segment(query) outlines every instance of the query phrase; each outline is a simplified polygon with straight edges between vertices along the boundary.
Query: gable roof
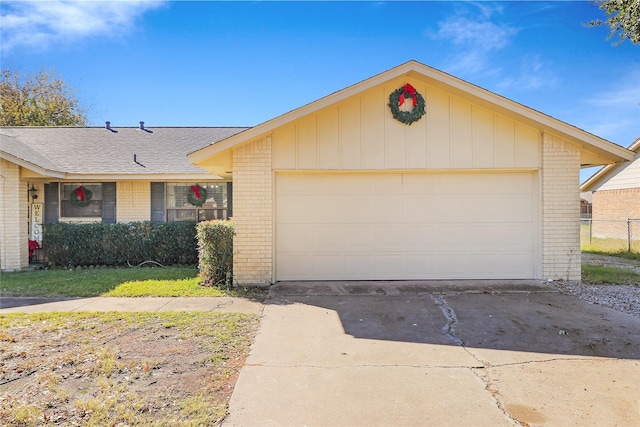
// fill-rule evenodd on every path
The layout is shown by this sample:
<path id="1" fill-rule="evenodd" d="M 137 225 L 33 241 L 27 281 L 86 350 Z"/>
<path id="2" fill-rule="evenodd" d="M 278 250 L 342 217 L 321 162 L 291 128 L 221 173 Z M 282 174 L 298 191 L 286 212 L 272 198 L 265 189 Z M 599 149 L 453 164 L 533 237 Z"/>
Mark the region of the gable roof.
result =
<path id="1" fill-rule="evenodd" d="M 616 164 L 609 164 L 598 170 L 581 185 L 580 191 L 584 192 L 589 191 L 593 191 L 598 186 L 614 176 L 624 168 L 624 165 Z M 635 152 L 637 159 L 640 159 L 636 154 L 640 154 L 640 138 L 638 138 L 627 148 L 631 151 Z"/>
<path id="2" fill-rule="evenodd" d="M 490 108 L 540 130 L 557 134 L 581 147 L 581 163 L 583 167 L 619 162 L 631 159 L 634 154 L 618 145 L 571 125 L 463 80 L 418 62 L 412 60 L 375 76 L 256 126 L 246 131 L 189 154 L 190 161 L 197 165 L 204 165 L 207 159 L 266 134 L 281 126 L 390 80 L 402 76 L 422 79 L 434 86 L 454 94 L 461 95 L 471 99 L 478 104 Z"/>
<path id="3" fill-rule="evenodd" d="M 149 179 L 151 175 L 177 175 L 181 178 L 197 177 L 219 178 L 189 162 L 187 154 L 248 129 L 243 127 L 164 127 L 141 129 L 137 127 L 112 128 L 98 127 L 0 127 L 0 157 L 10 161 L 46 177 L 70 179 L 97 179 L 108 177 L 126 176 L 128 180 L 136 176 L 142 179 Z M 138 163 L 134 163 L 134 154 Z"/>

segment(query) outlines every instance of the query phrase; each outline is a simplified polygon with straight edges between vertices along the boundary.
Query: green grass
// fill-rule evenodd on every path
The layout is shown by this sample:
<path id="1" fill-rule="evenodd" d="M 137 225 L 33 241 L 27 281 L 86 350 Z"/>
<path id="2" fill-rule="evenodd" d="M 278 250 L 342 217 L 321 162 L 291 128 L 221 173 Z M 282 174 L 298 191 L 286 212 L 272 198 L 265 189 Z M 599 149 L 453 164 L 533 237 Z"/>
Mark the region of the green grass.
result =
<path id="1" fill-rule="evenodd" d="M 201 279 L 197 278 L 193 278 L 174 280 L 146 280 L 125 282 L 119 285 L 114 289 L 101 295 L 103 296 L 124 297 L 141 297 L 145 296 L 166 297 L 172 297 L 176 296 L 191 297 L 205 296 L 216 297 L 225 296 L 229 293 L 217 287 L 204 287 L 199 285 Z"/>
<path id="2" fill-rule="evenodd" d="M 580 234 L 581 251 L 591 253 L 617 256 L 629 259 L 640 259 L 640 242 L 636 239 L 631 241 L 631 251 L 629 251 L 629 244 L 626 239 L 614 238 L 605 238 L 593 237 L 589 240 L 589 226 L 585 224 L 582 224 L 580 229 L 581 235 Z"/>
<path id="3" fill-rule="evenodd" d="M 582 265 L 582 282 L 585 284 L 619 284 L 639 286 L 640 288 L 640 274 L 630 270 L 618 268 L 598 266 L 588 265 Z"/>
<path id="4" fill-rule="evenodd" d="M 602 255 L 613 256 L 628 259 L 636 260 L 640 260 L 640 252 L 629 252 L 625 250 L 616 249 L 596 244 L 597 245 L 581 245 L 581 251 L 583 252 Z"/>
<path id="5" fill-rule="evenodd" d="M 76 297 L 107 296 L 136 297 L 146 296 L 165 297 L 183 296 L 187 297 L 202 296 L 218 297 L 223 296 L 258 296 L 262 291 L 249 288 L 226 290 L 214 287 L 204 287 L 199 285 L 198 270 L 191 268 L 169 267 L 165 268 L 117 268 L 74 270 L 46 270 L 0 273 L 0 296 L 51 297 L 57 296 Z"/>

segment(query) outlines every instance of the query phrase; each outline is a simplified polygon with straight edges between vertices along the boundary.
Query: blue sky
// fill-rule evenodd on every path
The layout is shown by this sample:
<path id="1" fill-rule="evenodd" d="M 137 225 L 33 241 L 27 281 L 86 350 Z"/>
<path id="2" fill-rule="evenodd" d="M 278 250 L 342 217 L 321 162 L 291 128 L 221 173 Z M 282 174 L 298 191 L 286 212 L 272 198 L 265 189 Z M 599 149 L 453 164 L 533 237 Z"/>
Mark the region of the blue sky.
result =
<path id="1" fill-rule="evenodd" d="M 136 126 L 141 119 L 149 126 L 253 126 L 412 59 L 449 73 L 626 147 L 640 134 L 640 47 L 626 41 L 617 47 L 607 40 L 608 28 L 586 28 L 583 24 L 605 15 L 590 2 L 484 2 L 268 2 L 158 2 L 152 1 L 72 2 L 52 0 L 39 2 L 2 2 L 1 51 L 2 66 L 32 72 L 44 67 L 62 76 L 90 109 L 89 125 L 103 125 L 109 119 L 113 126 Z M 583 171 L 583 179 L 593 172 Z"/>

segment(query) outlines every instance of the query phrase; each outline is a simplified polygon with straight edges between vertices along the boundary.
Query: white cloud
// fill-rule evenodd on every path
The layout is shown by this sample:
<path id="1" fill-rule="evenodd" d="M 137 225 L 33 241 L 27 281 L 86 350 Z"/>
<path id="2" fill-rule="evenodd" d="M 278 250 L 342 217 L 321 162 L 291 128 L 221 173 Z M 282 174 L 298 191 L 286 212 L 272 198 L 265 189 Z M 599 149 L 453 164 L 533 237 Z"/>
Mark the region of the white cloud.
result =
<path id="1" fill-rule="evenodd" d="M 611 90 L 595 93 L 582 101 L 581 114 L 573 121 L 586 130 L 623 146 L 627 146 L 640 136 L 640 71 L 633 70 L 623 74 L 623 78 L 613 84 Z"/>
<path id="2" fill-rule="evenodd" d="M 511 40 L 519 32 L 518 28 L 505 24 L 492 21 L 492 16 L 503 11 L 498 8 L 476 3 L 477 12 L 472 16 L 468 9 L 461 11 L 438 23 L 437 31 L 428 33 L 427 36 L 435 40 L 443 40 L 455 45 L 454 53 L 449 56 L 447 71 L 457 75 L 471 76 L 483 73 L 495 74 L 500 72 L 492 63 L 492 54 L 503 49 L 510 44 Z"/>
<path id="3" fill-rule="evenodd" d="M 473 20 L 463 16 L 455 16 L 445 21 L 440 22 L 438 30 L 433 38 L 439 39 L 448 40 L 457 45 L 463 46 L 470 50 L 479 50 L 485 52 L 501 49 L 509 43 L 511 37 L 516 34 L 518 30 L 507 25 L 500 25 L 490 21 L 485 18 L 481 20 Z"/>
<path id="4" fill-rule="evenodd" d="M 547 62 L 544 61 L 539 55 L 531 54 L 526 54 L 521 60 L 520 69 L 518 73 L 513 73 L 510 76 L 501 78 L 497 84 L 500 91 L 506 91 L 510 89 L 518 91 L 531 91 L 555 86 L 558 82 L 558 79 Z"/>
<path id="5" fill-rule="evenodd" d="M 508 72 L 504 69 L 519 60 L 505 53 L 516 36 L 522 29 L 509 24 L 500 22 L 496 17 L 503 13 L 503 9 L 498 6 L 479 3 L 471 3 L 472 9 L 462 9 L 438 24 L 437 32 L 426 35 L 434 40 L 445 40 L 453 45 L 447 60 L 446 71 L 467 78 L 493 81 L 488 86 L 503 91 L 532 91 L 555 86 L 558 80 L 548 63 L 538 55 L 530 53 L 525 54 L 520 60 L 520 68 L 512 67 Z"/>
<path id="6" fill-rule="evenodd" d="M 145 12 L 162 6 L 164 2 L 152 1 L 57 1 L 35 1 L 3 2 L 1 20 L 2 51 L 7 52 L 19 47 L 43 50 L 53 44 L 60 43 L 71 43 L 88 37 L 97 36 L 117 37 L 132 29 L 137 19 Z"/>

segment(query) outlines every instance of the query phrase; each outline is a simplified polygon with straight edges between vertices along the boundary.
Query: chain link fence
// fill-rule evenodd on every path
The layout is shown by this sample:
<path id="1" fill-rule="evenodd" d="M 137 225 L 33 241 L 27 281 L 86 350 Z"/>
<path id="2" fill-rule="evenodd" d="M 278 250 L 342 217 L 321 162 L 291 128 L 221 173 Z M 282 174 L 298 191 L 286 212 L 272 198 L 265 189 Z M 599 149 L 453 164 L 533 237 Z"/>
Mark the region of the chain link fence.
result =
<path id="1" fill-rule="evenodd" d="M 610 252 L 633 252 L 640 253 L 640 219 L 614 220 L 582 218 L 580 231 L 581 245 L 581 250 L 588 250 Z"/>

